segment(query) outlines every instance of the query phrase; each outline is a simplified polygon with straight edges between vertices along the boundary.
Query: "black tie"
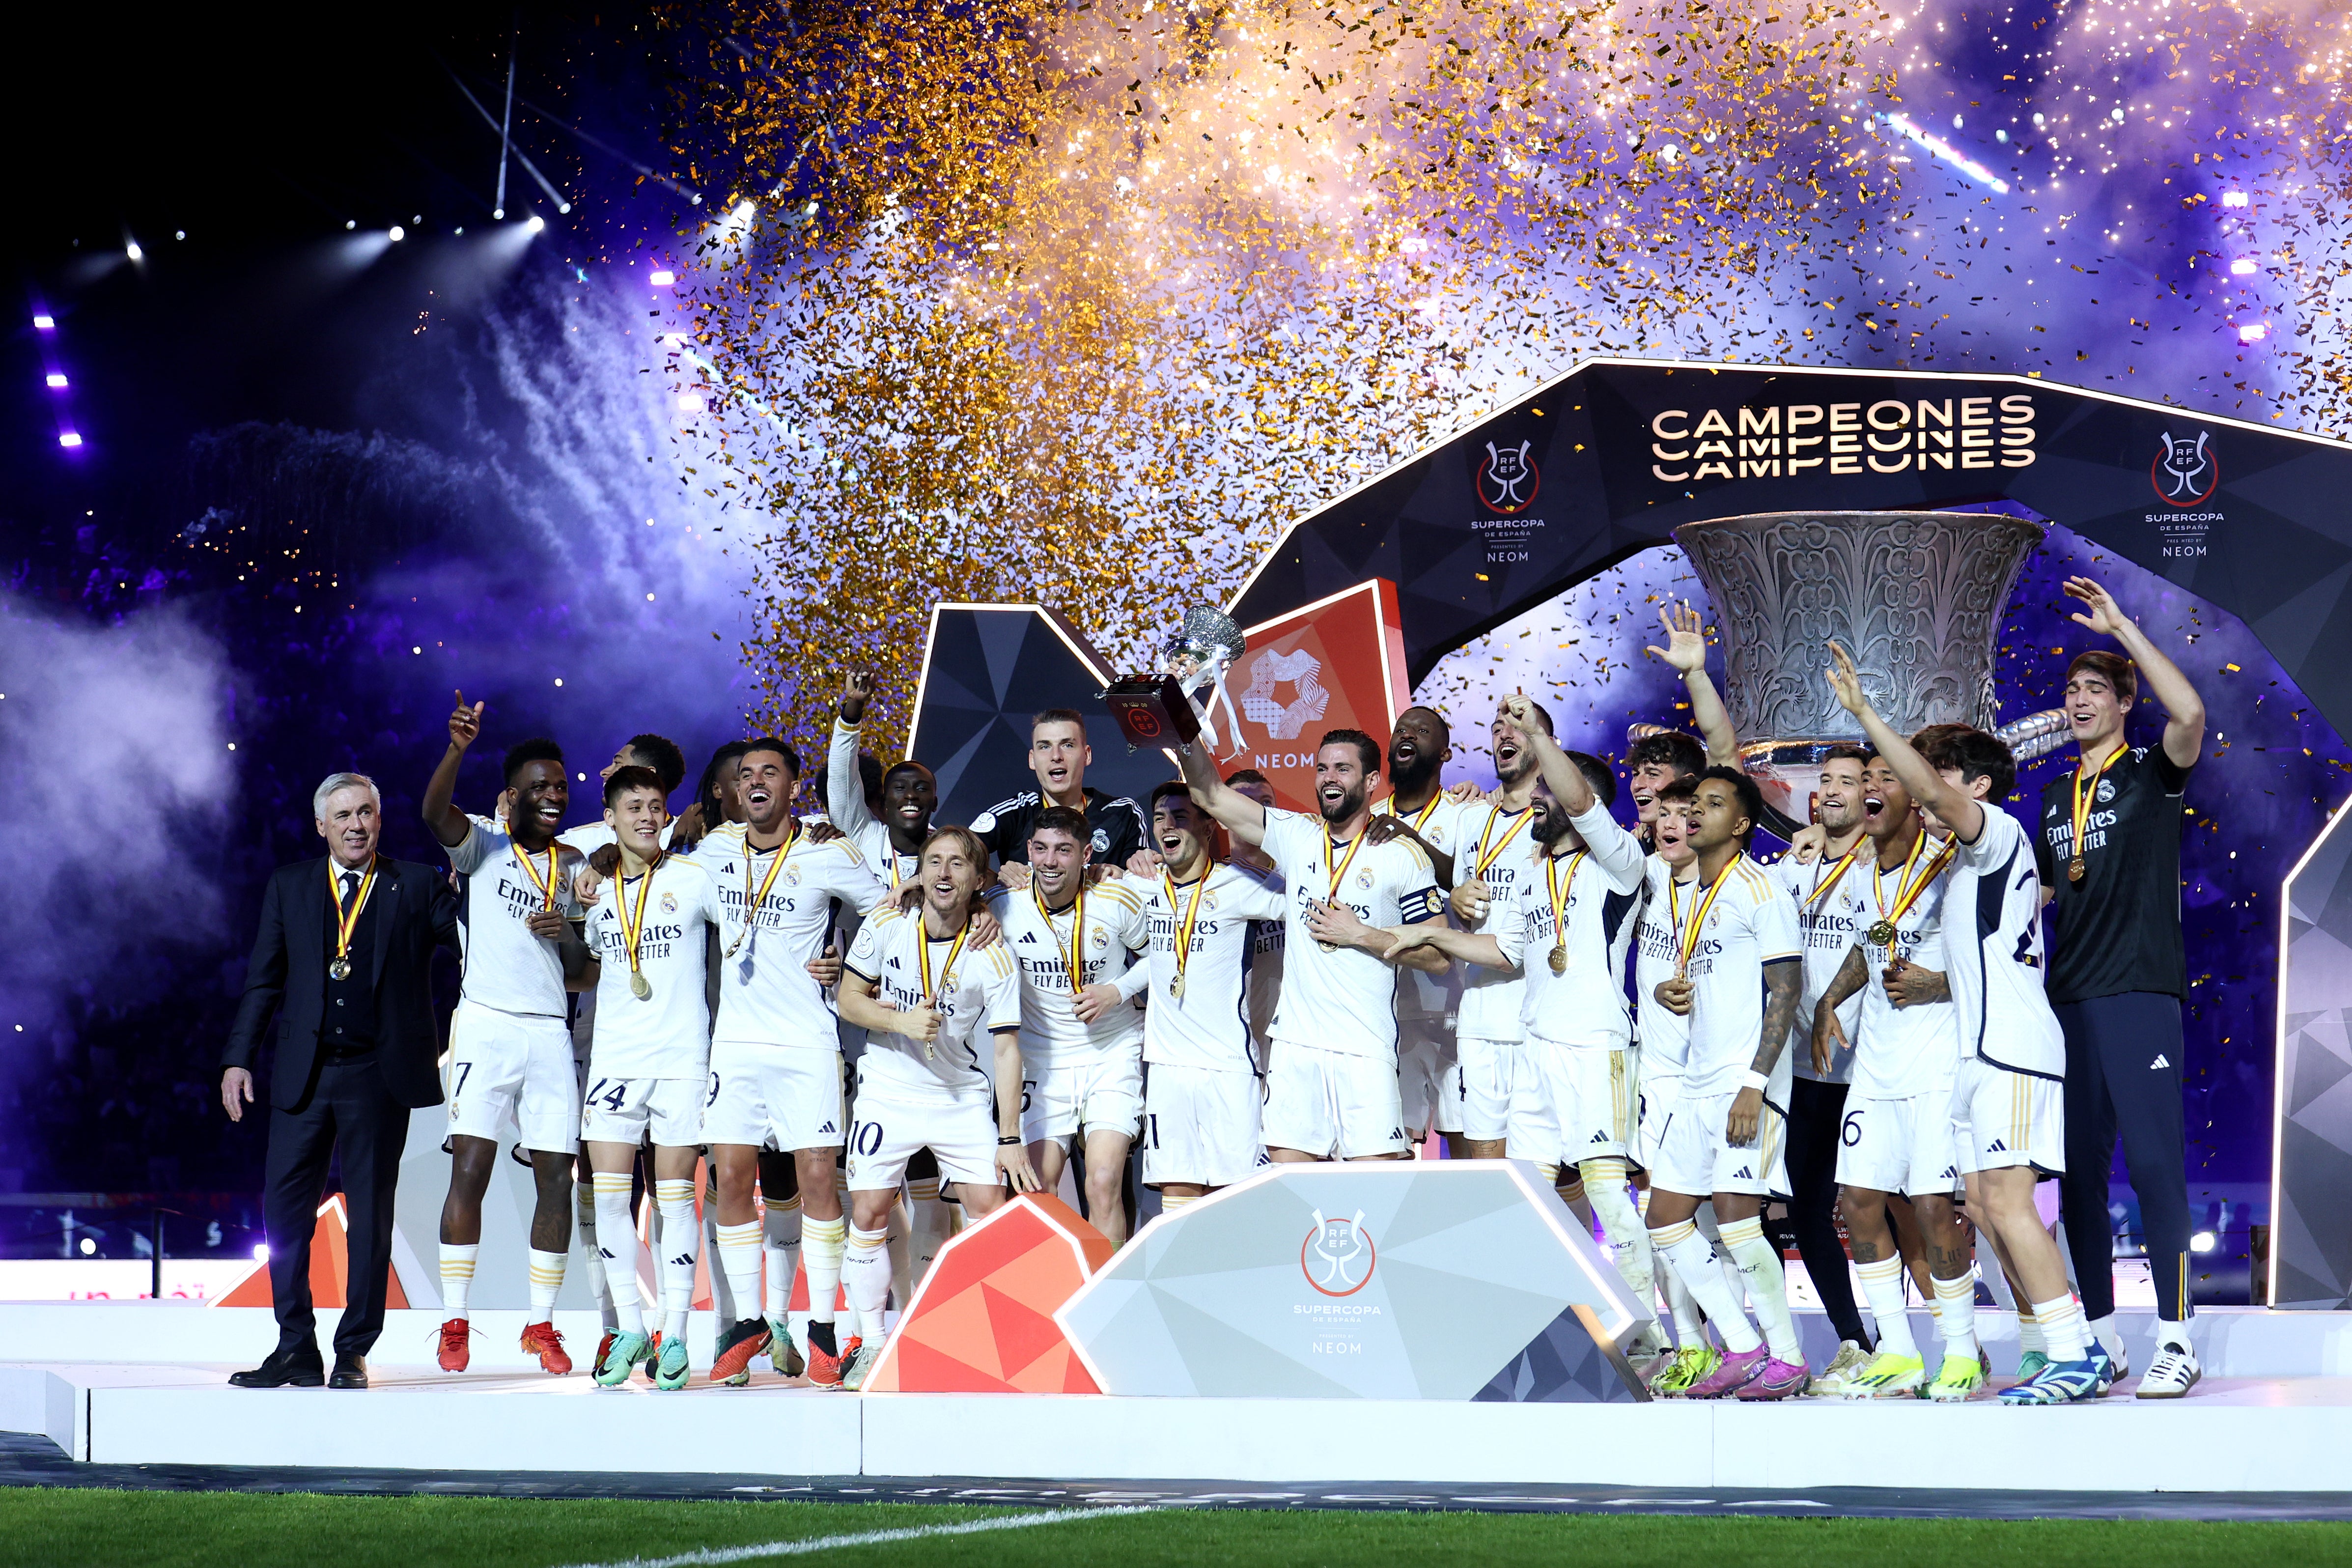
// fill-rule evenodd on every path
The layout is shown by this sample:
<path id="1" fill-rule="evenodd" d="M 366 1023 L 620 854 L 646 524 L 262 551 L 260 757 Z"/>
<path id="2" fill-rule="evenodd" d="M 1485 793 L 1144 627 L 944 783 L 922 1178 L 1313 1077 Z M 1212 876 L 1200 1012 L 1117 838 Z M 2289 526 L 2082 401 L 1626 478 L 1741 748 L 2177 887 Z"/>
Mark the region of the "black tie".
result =
<path id="1" fill-rule="evenodd" d="M 341 889 L 339 901 L 339 908 L 347 913 L 360 882 L 359 873 L 347 870 L 341 875 Z"/>

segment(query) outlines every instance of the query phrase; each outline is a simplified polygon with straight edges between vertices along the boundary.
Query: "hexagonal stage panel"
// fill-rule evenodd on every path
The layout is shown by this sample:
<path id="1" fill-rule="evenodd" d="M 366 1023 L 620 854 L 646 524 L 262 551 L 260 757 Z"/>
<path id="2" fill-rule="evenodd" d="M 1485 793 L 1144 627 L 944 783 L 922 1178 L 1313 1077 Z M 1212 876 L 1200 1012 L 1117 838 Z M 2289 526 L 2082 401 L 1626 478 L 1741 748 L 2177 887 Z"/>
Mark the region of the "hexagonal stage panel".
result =
<path id="1" fill-rule="evenodd" d="M 942 1247 L 894 1330 L 865 1387 L 870 1392 L 1093 1394 L 1100 1390 L 1070 1348 L 1052 1314 L 1111 1258 L 1112 1244 L 1066 1204 L 1054 1197 L 1024 1194 L 955 1235 Z"/>

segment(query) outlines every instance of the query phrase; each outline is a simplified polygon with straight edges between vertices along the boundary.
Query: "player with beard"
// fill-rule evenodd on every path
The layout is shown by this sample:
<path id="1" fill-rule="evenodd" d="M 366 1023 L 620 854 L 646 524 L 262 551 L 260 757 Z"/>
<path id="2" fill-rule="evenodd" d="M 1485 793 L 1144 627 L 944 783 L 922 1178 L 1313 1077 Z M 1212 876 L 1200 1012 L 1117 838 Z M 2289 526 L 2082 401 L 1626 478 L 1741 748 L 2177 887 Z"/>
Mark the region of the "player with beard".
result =
<path id="1" fill-rule="evenodd" d="M 1151 797 L 1153 837 L 1162 866 L 1143 889 L 1141 910 L 1149 942 L 1142 971 L 1151 998 L 1144 1016 L 1145 1110 L 1142 1181 L 1160 1192 L 1164 1212 L 1249 1175 L 1259 1162 L 1263 1069 L 1245 1003 L 1256 931 L 1261 922 L 1277 929 L 1287 910 L 1278 877 L 1216 860 L 1209 849 L 1216 829 L 1180 782 L 1158 785 Z"/>
<path id="2" fill-rule="evenodd" d="M 1024 857 L 1032 873 L 1025 889 L 1001 890 L 993 901 L 996 918 L 1021 972 L 1022 1108 L 1030 1159 L 1045 1191 L 1057 1188 L 1074 1139 L 1082 1144 L 1087 1218 L 1117 1247 L 1127 1237 L 1123 1174 L 1143 1112 L 1143 1026 L 1135 1000 L 1148 980 L 1148 970 L 1129 959 L 1147 942 L 1139 880 L 1126 877 L 1088 887 L 1088 823 L 1076 810 L 1052 805 L 1034 816 Z"/>
<path id="3" fill-rule="evenodd" d="M 1946 900 L 1948 981 L 1958 1026 L 1960 1063 L 1949 1100 L 1969 1214 L 2017 1287 L 2044 1341 L 2044 1364 L 2000 1395 L 2006 1404 L 2057 1404 L 2093 1398 L 2105 1392 L 2113 1363 L 2084 1322 L 2084 1310 L 2068 1288 L 2063 1261 L 2032 1200 L 2038 1177 L 2063 1172 L 2065 1040 L 2041 978 L 2041 885 L 2025 830 L 1998 805 L 2015 785 L 2015 759 L 1998 739 L 1966 726 L 1943 723 L 1919 731 L 1916 746 L 1895 734 L 1868 700 L 1845 649 L 1831 643 L 1832 689 L 1920 806 L 1951 834 L 1957 856 Z"/>
<path id="4" fill-rule="evenodd" d="M 1285 978 L 1275 1020 L 1263 1132 L 1270 1158 L 1281 1162 L 1408 1157 L 1396 1067 L 1395 973 L 1381 956 L 1391 943 L 1384 928 L 1444 919 L 1444 899 L 1424 852 L 1413 842 L 1369 843 L 1369 795 L 1379 781 L 1380 749 L 1361 731 L 1337 729 L 1323 735 L 1316 752 L 1318 817 L 1268 807 L 1224 784 L 1197 744 L 1178 748 L 1192 797 L 1243 844 L 1264 847 L 1284 879 L 1288 910 Z M 1449 966 L 1441 952 L 1416 948 L 1398 963 L 1434 973 Z"/>
<path id="5" fill-rule="evenodd" d="M 1816 1068 L 1824 1071 L 1852 1038 L 1852 1090 L 1842 1123 L 1837 1166 L 1841 1206 L 1855 1262 L 1879 1330 L 1878 1352 L 1866 1368 L 1844 1382 L 1843 1396 L 1866 1399 L 1917 1395 L 1946 1402 L 1965 1400 L 1985 1384 L 1975 1336 L 1973 1247 L 1953 1205 L 1960 1171 L 1951 1128 L 1951 1086 L 1958 1066 L 1958 1023 L 1949 999 L 1906 1006 L 1899 988 L 1913 963 L 1939 974 L 1945 962 L 1943 926 L 1954 847 L 1927 834 L 1899 777 L 1885 758 L 1873 758 L 1863 773 L 1864 844 L 1849 871 L 1820 901 L 1823 917 L 1858 932 L 1830 984 L 1817 1001 L 1810 1051 Z M 1904 1302 L 1904 1264 L 1885 1219 L 1891 1197 L 1906 1196 L 1926 1240 L 1945 1353 L 1932 1385 L 1910 1331 Z M 1850 1037 L 1837 1013 L 1846 1000 L 1859 996 L 1862 1007 Z"/>
<path id="6" fill-rule="evenodd" d="M 817 843 L 792 816 L 800 763 L 787 743 L 764 738 L 750 742 L 740 759 L 737 795 L 748 816 L 742 831 L 713 834 L 693 854 L 718 889 L 726 921 L 704 1119 L 717 1184 L 717 1260 L 735 1317 L 721 1323 L 711 1377 L 724 1383 L 748 1383 L 750 1361 L 763 1352 L 786 1363 L 790 1336 L 780 1311 L 772 1322 L 760 1314 L 763 1237 L 753 1194 L 762 1149 L 789 1152 L 796 1165 L 812 1304 L 807 1360 L 812 1383 L 824 1387 L 840 1382 L 843 1358 L 831 1330 L 845 1237 L 835 1180 L 845 1128 L 838 1031 L 833 1007 L 808 966 L 822 955 L 834 924 L 835 901 L 866 917 L 886 899 L 884 886 L 845 837 Z"/>
<path id="7" fill-rule="evenodd" d="M 1004 886 L 1017 890 L 1027 886 L 1026 853 L 1035 818 L 1053 805 L 1078 811 L 1090 826 L 1089 848 L 1095 861 L 1109 867 L 1125 867 L 1144 846 L 1147 826 L 1137 804 L 1126 796 L 1110 796 L 1084 784 L 1085 773 L 1092 759 L 1085 716 L 1071 709 L 1051 709 L 1037 713 L 1033 721 L 1028 760 L 1036 785 L 996 804 L 974 818 L 970 829 L 992 854 Z"/>
<path id="8" fill-rule="evenodd" d="M 1563 1148 L 1563 1128 L 1555 1118 L 1542 1062 L 1531 1050 L 1522 1013 L 1529 984 L 1517 965 L 1479 965 L 1463 975 L 1455 1036 L 1462 1094 L 1463 1157 L 1530 1159 L 1556 1181 L 1563 1154 L 1580 1165 L 1587 1151 Z M 1484 931 L 1490 909 L 1497 900 L 1513 900 L 1515 910 L 1526 907 L 1517 884 L 1539 869 L 1522 836 L 1538 820 L 1534 802 L 1541 783 L 1540 750 L 1528 741 L 1525 725 L 1535 725 L 1549 742 L 1553 721 L 1541 705 L 1518 695 L 1503 700 L 1490 724 L 1490 741 L 1499 787 L 1484 804 L 1465 807 L 1458 820 L 1460 842 L 1450 903 L 1453 915 L 1465 931 Z M 1614 1207 L 1607 1198 L 1593 1198 L 1598 1209 Z M 1628 1078 L 1626 1103 L 1630 1118 L 1633 1090 Z M 1638 862 L 1639 843 L 1628 839 Z M 1615 1152 L 1627 1152 L 1621 1138 Z"/>
<path id="9" fill-rule="evenodd" d="M 1462 1136 L 1462 1082 L 1455 1039 L 1463 977 L 1450 967 L 1440 974 L 1405 969 L 1397 975 L 1398 1055 L 1401 1098 L 1407 1132 L 1417 1146 L 1433 1130 L 1446 1135 L 1450 1145 Z M 1442 788 L 1441 769 L 1452 756 L 1448 721 L 1433 709 L 1416 705 L 1399 715 L 1393 725 L 1388 756 L 1391 794 L 1373 806 L 1370 843 L 1408 837 L 1427 855 L 1442 887 L 1449 884 L 1465 805 Z"/>
<path id="10" fill-rule="evenodd" d="M 551 1320 L 569 1255 L 574 1155 L 578 1146 L 580 1103 L 567 1026 L 567 975 L 577 973 L 586 955 L 572 923 L 583 915 L 572 887 L 583 858 L 555 840 L 569 799 L 562 751 L 551 740 L 527 740 L 507 752 L 502 777 L 511 801 L 503 831 L 473 821 L 452 804 L 462 759 L 478 735 L 484 703 L 467 704 L 461 695 L 447 722 L 449 743 L 425 792 L 422 813 L 466 882 L 462 916 L 467 940 L 461 994 L 449 1030 L 447 1075 L 452 1167 L 440 1227 L 440 1264 L 446 1311 L 436 1358 L 442 1370 L 459 1373 L 469 1364 L 469 1294 L 478 1258 L 482 1203 L 495 1167 L 500 1134 L 511 1124 L 530 1155 L 537 1194 L 530 1234 L 529 1313 L 520 1343 L 551 1374 L 569 1373 L 573 1363 Z"/>
<path id="11" fill-rule="evenodd" d="M 1760 1215 L 1765 1199 L 1788 1194 L 1781 1159 L 1791 1025 L 1801 988 L 1802 952 L 1794 904 L 1784 888 L 1746 855 L 1760 808 L 1755 783 L 1734 769 L 1715 767 L 1703 773 L 1694 787 L 1690 843 L 1698 858 L 1698 881 L 1675 907 L 1676 974 L 1657 988 L 1658 1001 L 1690 1021 L 1681 1099 L 1658 1137 L 1648 1216 L 1652 1240 L 1724 1336 L 1726 1352 L 1716 1370 L 1688 1391 L 1690 1397 L 1785 1398 L 1802 1392 L 1811 1379 L 1788 1306 L 1780 1253 L 1763 1237 Z M 1764 1331 L 1760 1342 L 1694 1224 L 1696 1210 L 1712 1194 L 1724 1247 L 1740 1270 Z"/>
<path id="12" fill-rule="evenodd" d="M 1542 1079 L 1534 1094 L 1557 1122 L 1546 1146 L 1516 1150 L 1518 1159 L 1574 1159 L 1627 1285 L 1646 1304 L 1654 1281 L 1648 1236 L 1630 1195 L 1628 1158 L 1636 1131 L 1636 1070 L 1624 991 L 1626 951 L 1647 868 L 1641 845 L 1608 815 L 1615 783 L 1599 759 L 1559 750 L 1540 706 L 1519 695 L 1503 704 L 1496 755 L 1530 758 L 1524 791 L 1532 842 L 1506 856 L 1475 851 L 1488 871 L 1504 858 L 1517 861 L 1517 876 L 1485 882 L 1492 896 L 1478 902 L 1476 931 L 1430 923 L 1399 931 L 1388 957 L 1427 944 L 1475 968 L 1468 996 L 1499 992 L 1476 983 L 1482 973 L 1522 975 L 1518 1027 L 1526 1043 L 1518 1070 Z M 1648 1358 L 1665 1349 L 1655 1326 L 1632 1352 Z"/>

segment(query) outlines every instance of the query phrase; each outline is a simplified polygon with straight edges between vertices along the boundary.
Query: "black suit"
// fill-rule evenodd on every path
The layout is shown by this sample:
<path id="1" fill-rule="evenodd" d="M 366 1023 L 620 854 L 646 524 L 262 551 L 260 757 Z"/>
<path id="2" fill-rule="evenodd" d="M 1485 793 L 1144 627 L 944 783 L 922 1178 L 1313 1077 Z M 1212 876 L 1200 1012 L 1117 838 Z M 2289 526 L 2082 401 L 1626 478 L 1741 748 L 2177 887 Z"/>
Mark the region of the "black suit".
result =
<path id="1" fill-rule="evenodd" d="M 334 1335 L 337 1354 L 364 1355 L 382 1331 L 394 1220 L 394 1194 L 411 1109 L 440 1103 L 439 1037 L 430 990 L 430 964 L 436 948 L 459 951 L 456 901 L 445 877 L 433 868 L 382 857 L 351 948 L 356 961 L 350 980 L 338 984 L 328 973 L 336 948 L 337 911 L 325 858 L 282 867 L 268 883 L 241 1005 L 221 1063 L 250 1071 L 272 1013 L 278 1015 L 277 1055 L 266 1097 L 270 1107 L 265 1203 L 274 1305 L 284 1346 L 316 1348 L 309 1267 L 310 1241 L 331 1158 L 338 1155 L 350 1225 L 346 1310 Z"/>

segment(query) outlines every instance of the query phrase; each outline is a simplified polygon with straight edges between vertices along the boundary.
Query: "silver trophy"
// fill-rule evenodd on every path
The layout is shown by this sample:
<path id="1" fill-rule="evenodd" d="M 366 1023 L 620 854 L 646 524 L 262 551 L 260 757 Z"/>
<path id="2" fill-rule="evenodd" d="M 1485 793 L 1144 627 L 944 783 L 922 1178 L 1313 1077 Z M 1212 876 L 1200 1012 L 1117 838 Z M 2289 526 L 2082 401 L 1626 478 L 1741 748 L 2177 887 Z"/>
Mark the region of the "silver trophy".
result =
<path id="1" fill-rule="evenodd" d="M 1221 702 L 1228 719 L 1227 735 L 1237 748 L 1240 742 L 1239 718 L 1224 682 L 1229 669 L 1247 647 L 1244 635 L 1229 615 L 1205 607 L 1193 607 L 1161 643 L 1162 673 L 1131 677 L 1115 683 L 1103 695 L 1132 749 L 1186 743 L 1202 737 L 1213 751 L 1221 744 L 1214 712 Z"/>

